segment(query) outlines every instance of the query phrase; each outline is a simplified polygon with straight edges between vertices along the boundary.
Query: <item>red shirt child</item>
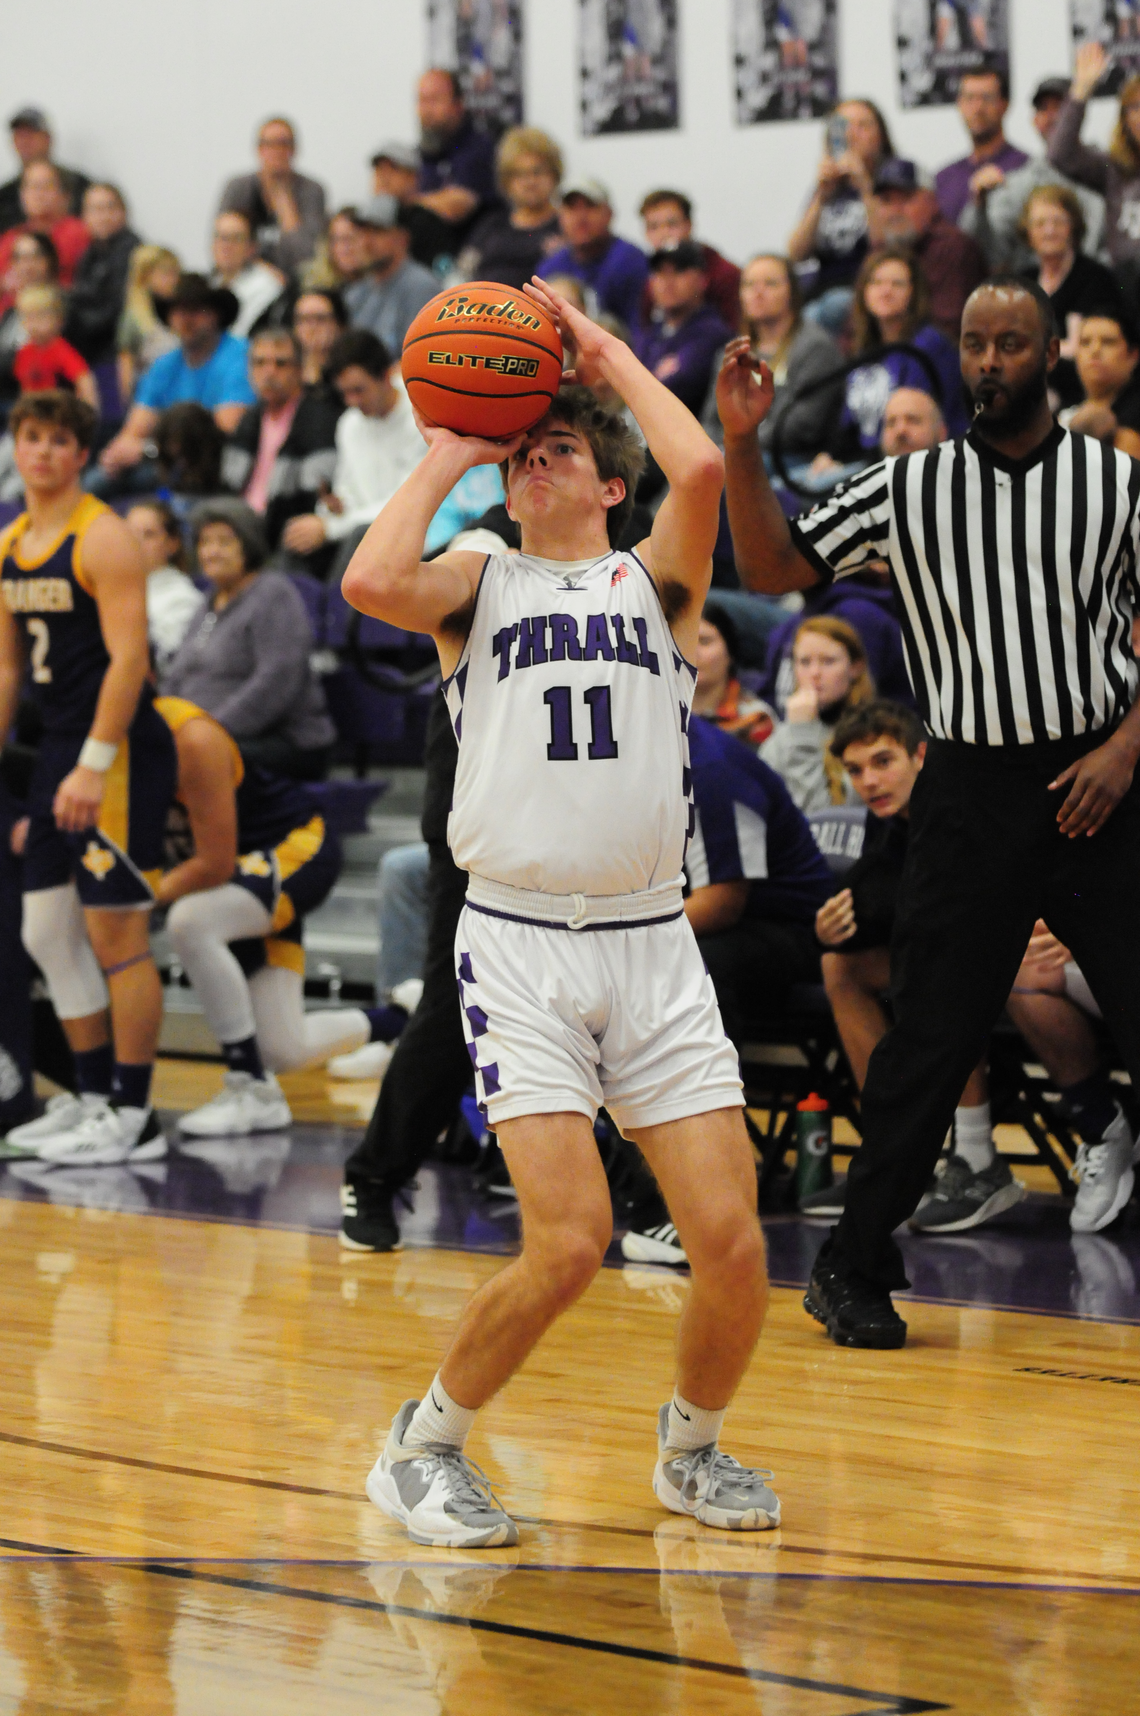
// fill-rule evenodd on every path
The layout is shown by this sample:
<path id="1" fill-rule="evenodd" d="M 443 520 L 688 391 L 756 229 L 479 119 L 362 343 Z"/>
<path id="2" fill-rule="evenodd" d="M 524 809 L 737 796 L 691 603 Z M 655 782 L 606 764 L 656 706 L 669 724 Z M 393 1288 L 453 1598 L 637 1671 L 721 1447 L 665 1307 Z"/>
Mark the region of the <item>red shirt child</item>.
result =
<path id="1" fill-rule="evenodd" d="M 28 336 L 28 342 L 18 350 L 12 362 L 12 371 L 22 393 L 62 388 L 74 392 L 98 409 L 97 385 L 87 363 L 75 348 L 62 337 L 63 299 L 56 287 L 26 287 L 18 295 L 17 310 Z"/>

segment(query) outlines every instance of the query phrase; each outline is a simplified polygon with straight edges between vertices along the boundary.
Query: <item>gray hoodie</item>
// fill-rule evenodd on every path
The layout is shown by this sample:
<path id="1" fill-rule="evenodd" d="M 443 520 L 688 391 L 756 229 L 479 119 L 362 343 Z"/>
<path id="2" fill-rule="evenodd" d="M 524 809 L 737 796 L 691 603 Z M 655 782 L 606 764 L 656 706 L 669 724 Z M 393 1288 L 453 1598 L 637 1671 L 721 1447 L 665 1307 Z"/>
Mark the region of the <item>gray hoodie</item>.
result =
<path id="1" fill-rule="evenodd" d="M 250 585 L 218 611 L 205 598 L 162 681 L 162 693 L 183 697 L 207 710 L 239 741 L 277 733 L 301 751 L 332 744 L 336 733 L 328 714 L 322 690 L 310 667 L 311 630 L 302 600 L 286 574 L 274 571 L 258 572 Z"/>
<path id="2" fill-rule="evenodd" d="M 833 805 L 824 765 L 824 754 L 835 728 L 817 718 L 806 722 L 785 722 L 760 746 L 759 757 L 781 776 L 795 805 L 806 815 L 828 810 Z M 851 804 L 860 802 L 845 775 L 846 791 L 844 803 Z"/>

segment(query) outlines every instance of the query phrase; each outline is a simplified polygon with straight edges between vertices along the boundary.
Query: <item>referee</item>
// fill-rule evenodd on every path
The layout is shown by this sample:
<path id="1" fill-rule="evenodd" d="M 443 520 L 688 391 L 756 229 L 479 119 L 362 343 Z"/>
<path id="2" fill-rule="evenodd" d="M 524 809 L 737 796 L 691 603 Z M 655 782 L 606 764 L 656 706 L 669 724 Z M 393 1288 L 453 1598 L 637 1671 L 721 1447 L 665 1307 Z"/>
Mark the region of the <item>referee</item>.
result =
<path id="1" fill-rule="evenodd" d="M 844 1214 L 817 1258 L 805 1304 L 839 1344 L 897 1348 L 907 1335 L 889 1292 L 909 1285 L 892 1231 L 914 1211 L 929 1181 L 960 1093 L 1006 1001 L 1037 916 L 1072 950 L 1140 1089 L 1140 786 L 1132 786 L 1140 745 L 1137 663 L 1130 647 L 1140 541 L 1140 462 L 1053 423 L 1046 387 L 1059 347 L 1051 306 L 1038 287 L 1004 277 L 977 288 L 963 311 L 961 373 L 975 413 L 969 435 L 926 451 L 883 460 L 790 526 L 768 484 L 756 434 L 774 399 L 772 377 L 740 338 L 728 346 L 716 389 L 725 442 L 728 511 L 740 574 L 748 588 L 775 595 L 855 572 L 871 558 L 889 560 L 917 706 L 932 737 L 911 804 L 911 833 L 892 949 L 893 1027 L 872 1055 L 863 1098 L 864 1143 L 851 1164 Z M 1130 1192 L 1131 1139 L 1113 1134 L 1088 1153 L 1106 1221 Z"/>

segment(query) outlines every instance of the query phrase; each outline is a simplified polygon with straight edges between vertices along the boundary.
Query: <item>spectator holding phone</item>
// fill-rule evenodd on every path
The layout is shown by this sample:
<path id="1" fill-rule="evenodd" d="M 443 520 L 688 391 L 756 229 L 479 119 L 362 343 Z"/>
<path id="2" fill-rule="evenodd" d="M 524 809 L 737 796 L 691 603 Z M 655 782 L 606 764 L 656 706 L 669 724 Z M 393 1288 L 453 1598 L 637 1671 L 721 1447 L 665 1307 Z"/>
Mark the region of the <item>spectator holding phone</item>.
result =
<path id="1" fill-rule="evenodd" d="M 853 282 L 869 249 L 871 201 L 876 173 L 884 161 L 894 156 L 894 148 L 885 119 L 874 102 L 861 98 L 842 101 L 834 108 L 827 122 L 825 153 L 818 170 L 816 187 L 808 206 L 788 242 L 788 255 L 798 266 L 808 303 L 807 314 L 832 334 L 844 333 L 853 298 Z"/>

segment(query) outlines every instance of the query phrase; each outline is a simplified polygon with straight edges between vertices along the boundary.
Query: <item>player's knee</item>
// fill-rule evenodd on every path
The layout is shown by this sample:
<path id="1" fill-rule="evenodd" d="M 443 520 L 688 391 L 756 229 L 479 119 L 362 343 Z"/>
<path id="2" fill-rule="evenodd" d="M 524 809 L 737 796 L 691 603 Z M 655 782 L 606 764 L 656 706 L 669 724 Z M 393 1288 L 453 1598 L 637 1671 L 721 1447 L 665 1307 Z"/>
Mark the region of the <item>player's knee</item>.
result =
<path id="1" fill-rule="evenodd" d="M 767 1291 L 767 1272 L 765 1244 L 758 1219 L 752 1211 L 742 1210 L 730 1213 L 712 1223 L 694 1239 L 686 1236 L 689 1260 L 693 1273 L 715 1284 L 718 1291 L 742 1307 Z"/>
<path id="2" fill-rule="evenodd" d="M 166 920 L 166 930 L 168 938 L 177 953 L 182 957 L 188 943 L 202 928 L 200 916 L 195 909 L 195 895 L 185 895 L 174 903 L 171 907 Z"/>
<path id="3" fill-rule="evenodd" d="M 612 1231 L 612 1223 L 608 1228 L 599 1220 L 594 1220 L 562 1226 L 555 1232 L 545 1236 L 544 1241 L 537 1249 L 541 1255 L 536 1257 L 537 1273 L 551 1301 L 561 1310 L 575 1302 L 592 1282 L 602 1266 Z"/>

